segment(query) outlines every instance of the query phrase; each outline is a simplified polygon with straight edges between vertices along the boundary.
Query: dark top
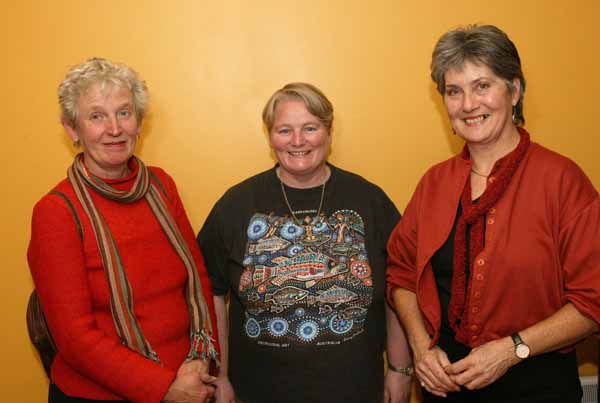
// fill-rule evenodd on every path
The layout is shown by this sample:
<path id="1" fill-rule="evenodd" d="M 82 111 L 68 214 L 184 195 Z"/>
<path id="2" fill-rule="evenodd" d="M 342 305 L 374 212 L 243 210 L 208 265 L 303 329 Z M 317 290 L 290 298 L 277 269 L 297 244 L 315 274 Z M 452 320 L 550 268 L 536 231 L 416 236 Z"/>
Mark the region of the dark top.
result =
<path id="1" fill-rule="evenodd" d="M 563 354 L 556 352 L 552 352 L 532 357 L 510 368 L 505 375 L 487 387 L 476 390 L 468 390 L 464 388 L 458 393 L 452 392 L 445 398 L 437 397 L 423 390 L 423 403 L 506 403 L 510 402 L 545 403 L 575 403 L 580 401 L 582 392 L 578 382 L 576 357 L 574 352 Z M 455 332 L 450 326 L 448 319 L 448 307 L 450 302 L 453 267 L 454 245 L 454 239 L 458 220 L 462 214 L 460 202 L 451 232 L 447 240 L 432 257 L 431 261 L 437 287 L 441 310 L 441 327 L 438 345 L 447 355 L 450 362 L 455 362 L 467 356 L 472 351 L 469 347 L 455 340 Z M 466 290 L 470 281 L 469 232 L 469 226 L 467 226 L 466 246 L 467 250 L 466 263 Z"/>
<path id="2" fill-rule="evenodd" d="M 339 402 L 381 402 L 383 389 L 383 354 L 385 335 L 385 276 L 387 239 L 400 217 L 399 212 L 381 189 L 360 177 L 330 165 L 331 175 L 326 185 L 321 216 L 316 218 L 322 187 L 307 189 L 285 188 L 288 199 L 300 223 L 294 221 L 284 200 L 280 183 L 273 169 L 254 176 L 230 189 L 215 205 L 198 236 L 216 296 L 230 293 L 229 376 L 238 397 L 246 403 Z"/>

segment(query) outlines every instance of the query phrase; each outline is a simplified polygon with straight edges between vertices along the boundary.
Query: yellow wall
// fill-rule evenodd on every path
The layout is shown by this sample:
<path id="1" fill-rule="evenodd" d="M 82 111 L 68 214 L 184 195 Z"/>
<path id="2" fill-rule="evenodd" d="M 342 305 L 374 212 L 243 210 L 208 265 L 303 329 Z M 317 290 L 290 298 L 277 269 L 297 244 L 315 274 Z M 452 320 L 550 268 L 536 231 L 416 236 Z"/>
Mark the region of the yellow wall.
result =
<path id="1" fill-rule="evenodd" d="M 525 103 L 526 125 L 536 140 L 574 159 L 600 188 L 600 170 L 597 98 L 600 93 L 600 2 L 596 0 L 573 0 L 566 2 L 508 0 L 489 3 L 471 0 L 438 1 L 434 0 L 304 0 L 140 1 L 128 0 L 22 1 L 3 2 L 0 29 L 2 60 L 0 64 L 0 120 L 3 133 L 0 154 L 5 176 L 1 214 L 1 255 L 3 279 L 0 283 L 2 329 L 0 382 L 5 401 L 43 402 L 48 384 L 26 336 L 24 309 L 32 285 L 25 258 L 32 204 L 62 178 L 75 153 L 58 123 L 56 88 L 68 66 L 93 56 L 102 56 L 134 66 L 148 82 L 152 95 L 152 113 L 145 125 L 139 153 L 147 163 L 161 165 L 176 178 L 194 227 L 198 229 L 215 200 L 232 184 L 273 164 L 260 123 L 260 110 L 270 94 L 286 82 L 303 80 L 318 84 L 334 102 L 336 114 L 332 162 L 363 175 L 382 186 L 402 210 L 425 168 L 459 150 L 428 74 L 431 50 L 437 38 L 446 30 L 469 22 L 494 23 L 507 31 L 520 50 L 528 85 Z M 596 372 L 592 346 L 582 358 L 585 373 Z"/>

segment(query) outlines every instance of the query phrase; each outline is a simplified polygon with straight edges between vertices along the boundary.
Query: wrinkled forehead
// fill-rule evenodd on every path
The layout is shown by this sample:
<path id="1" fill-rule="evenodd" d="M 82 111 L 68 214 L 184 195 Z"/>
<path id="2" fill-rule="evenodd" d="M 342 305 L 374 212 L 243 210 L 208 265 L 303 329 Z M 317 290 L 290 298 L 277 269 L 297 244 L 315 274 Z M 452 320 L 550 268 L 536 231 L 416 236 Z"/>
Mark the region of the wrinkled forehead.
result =
<path id="1" fill-rule="evenodd" d="M 447 69 L 444 75 L 444 83 L 446 86 L 451 84 L 455 81 L 471 81 L 483 78 L 489 78 L 493 79 L 498 78 L 491 68 L 487 64 L 475 59 L 471 60 L 465 60 Z"/>
<path id="2" fill-rule="evenodd" d="M 78 99 L 79 102 L 88 102 L 94 100 L 102 100 L 112 96 L 132 99 L 132 94 L 127 84 L 118 80 L 95 80 L 90 82 L 81 89 Z"/>

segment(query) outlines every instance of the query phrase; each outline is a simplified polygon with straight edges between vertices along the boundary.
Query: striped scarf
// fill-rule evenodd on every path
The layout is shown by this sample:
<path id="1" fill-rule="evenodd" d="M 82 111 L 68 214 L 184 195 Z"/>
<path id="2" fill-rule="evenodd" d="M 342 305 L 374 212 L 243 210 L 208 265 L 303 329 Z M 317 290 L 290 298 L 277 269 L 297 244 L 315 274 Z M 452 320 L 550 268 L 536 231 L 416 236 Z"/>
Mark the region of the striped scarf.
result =
<path id="1" fill-rule="evenodd" d="M 133 185 L 129 191 L 121 191 L 114 188 L 89 172 L 83 162 L 83 154 L 79 153 L 67 173 L 70 182 L 92 225 L 93 230 L 102 259 L 110 291 L 110 303 L 113 319 L 118 336 L 129 348 L 156 362 L 160 362 L 158 356 L 145 337 L 134 313 L 132 291 L 121 258 L 117 244 L 102 214 L 96 207 L 90 195 L 88 188 L 111 200 L 123 203 L 133 203 L 144 197 L 173 247 L 186 267 L 188 278 L 185 294 L 190 318 L 190 350 L 186 359 L 201 358 L 205 360 L 211 358 L 218 363 L 217 354 L 213 343 L 211 320 L 203 293 L 195 262 L 179 229 L 151 178 L 151 174 L 141 160 L 134 156 L 132 157 L 138 165 L 138 172 Z"/>

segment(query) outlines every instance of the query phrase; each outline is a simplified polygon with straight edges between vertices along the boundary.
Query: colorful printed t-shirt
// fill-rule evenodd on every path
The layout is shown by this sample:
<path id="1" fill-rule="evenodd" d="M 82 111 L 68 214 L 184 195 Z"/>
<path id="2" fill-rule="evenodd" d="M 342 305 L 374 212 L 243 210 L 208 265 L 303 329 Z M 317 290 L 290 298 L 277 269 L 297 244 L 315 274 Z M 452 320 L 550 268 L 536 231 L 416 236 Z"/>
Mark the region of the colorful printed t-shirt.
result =
<path id="1" fill-rule="evenodd" d="M 400 214 L 382 190 L 360 177 L 331 166 L 332 174 L 325 187 L 322 209 L 317 217 L 322 187 L 307 189 L 284 188 L 294 215 L 286 204 L 274 168 L 251 178 L 232 188 L 217 202 L 198 237 L 216 296 L 230 292 L 229 376 L 238 397 L 246 403 L 279 402 L 380 402 L 383 389 L 383 365 L 382 356 L 385 334 L 384 289 L 387 239 Z"/>

